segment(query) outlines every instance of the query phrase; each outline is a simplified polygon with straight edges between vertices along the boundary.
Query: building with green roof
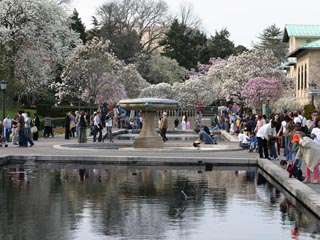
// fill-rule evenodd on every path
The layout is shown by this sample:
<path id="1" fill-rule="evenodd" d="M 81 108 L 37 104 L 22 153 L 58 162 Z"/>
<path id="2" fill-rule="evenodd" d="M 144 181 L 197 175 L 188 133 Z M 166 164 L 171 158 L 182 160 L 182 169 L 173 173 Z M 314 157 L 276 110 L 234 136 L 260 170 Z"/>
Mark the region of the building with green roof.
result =
<path id="1" fill-rule="evenodd" d="M 284 67 L 287 71 L 287 77 L 295 80 L 295 91 L 298 102 L 303 105 L 310 103 L 312 101 L 317 107 L 319 103 L 318 96 L 320 93 L 320 76 L 320 25 L 299 25 L 287 24 L 284 29 L 283 42 L 289 42 L 289 53 L 287 56 L 287 62 L 283 64 Z"/>

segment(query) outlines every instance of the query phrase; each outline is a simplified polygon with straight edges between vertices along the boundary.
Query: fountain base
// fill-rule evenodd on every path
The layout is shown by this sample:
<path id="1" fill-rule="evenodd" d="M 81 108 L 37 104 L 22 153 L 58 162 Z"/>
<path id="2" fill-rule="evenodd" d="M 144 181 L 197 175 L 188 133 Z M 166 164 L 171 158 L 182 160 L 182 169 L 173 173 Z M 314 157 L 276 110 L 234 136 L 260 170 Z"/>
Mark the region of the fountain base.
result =
<path id="1" fill-rule="evenodd" d="M 134 148 L 163 148 L 163 142 L 161 137 L 157 136 L 151 136 L 146 137 L 140 136 L 135 139 L 133 145 Z"/>

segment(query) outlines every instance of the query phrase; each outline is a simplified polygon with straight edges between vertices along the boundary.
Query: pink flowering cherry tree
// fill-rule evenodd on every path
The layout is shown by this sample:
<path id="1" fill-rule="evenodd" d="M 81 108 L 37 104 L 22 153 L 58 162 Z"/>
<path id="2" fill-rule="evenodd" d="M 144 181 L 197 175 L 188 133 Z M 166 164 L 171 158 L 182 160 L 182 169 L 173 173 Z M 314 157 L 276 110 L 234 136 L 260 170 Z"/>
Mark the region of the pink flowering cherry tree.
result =
<path id="1" fill-rule="evenodd" d="M 267 79 L 263 77 L 256 77 L 248 80 L 248 81 L 244 86 L 241 92 L 241 94 L 247 104 L 247 106 L 256 109 L 261 100 L 261 99 L 265 99 L 269 98 L 269 99 L 272 104 L 272 100 L 275 100 L 280 97 L 282 93 L 281 88 L 281 84 L 279 80 L 273 78 L 271 79 Z"/>

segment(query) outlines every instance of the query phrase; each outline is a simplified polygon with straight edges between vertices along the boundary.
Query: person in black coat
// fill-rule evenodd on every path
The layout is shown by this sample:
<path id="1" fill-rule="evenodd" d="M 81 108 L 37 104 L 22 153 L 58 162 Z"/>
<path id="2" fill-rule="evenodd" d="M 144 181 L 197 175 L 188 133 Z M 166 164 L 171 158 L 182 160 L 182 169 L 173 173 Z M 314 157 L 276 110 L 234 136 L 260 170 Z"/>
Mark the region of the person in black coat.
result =
<path id="1" fill-rule="evenodd" d="M 38 130 L 38 131 L 33 133 L 33 140 L 36 141 L 38 140 L 39 134 L 38 134 L 40 127 L 40 119 L 37 113 L 35 111 L 33 115 L 34 115 L 33 121 L 32 119 L 33 126 L 36 126 Z"/>
<path id="2" fill-rule="evenodd" d="M 65 139 L 70 139 L 70 115 L 69 111 L 66 115 L 65 120 Z"/>

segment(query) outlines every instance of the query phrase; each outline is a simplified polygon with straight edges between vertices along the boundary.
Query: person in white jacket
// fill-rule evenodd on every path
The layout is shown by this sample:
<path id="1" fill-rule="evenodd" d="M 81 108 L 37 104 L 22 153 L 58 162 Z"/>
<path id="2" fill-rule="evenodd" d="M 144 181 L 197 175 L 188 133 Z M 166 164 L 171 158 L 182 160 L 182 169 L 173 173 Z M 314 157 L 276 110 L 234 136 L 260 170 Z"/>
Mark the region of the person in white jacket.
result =
<path id="1" fill-rule="evenodd" d="M 271 138 L 276 138 L 276 134 L 275 123 L 274 121 L 269 122 L 271 123 L 265 124 L 261 127 L 259 129 L 257 133 L 258 146 L 259 154 L 260 158 L 263 158 L 263 153 L 265 157 L 266 158 L 270 160 L 272 159 L 269 157 L 268 146 L 268 140 Z"/>
<path id="2" fill-rule="evenodd" d="M 309 137 L 305 137 L 301 138 L 300 136 L 299 145 L 299 149 L 296 155 L 295 160 L 296 161 L 298 161 L 302 155 L 306 165 L 306 177 L 304 182 L 310 182 L 311 172 L 313 172 L 314 178 L 314 183 L 319 183 L 319 176 L 320 156 L 320 148 L 319 144 L 310 138 Z"/>

